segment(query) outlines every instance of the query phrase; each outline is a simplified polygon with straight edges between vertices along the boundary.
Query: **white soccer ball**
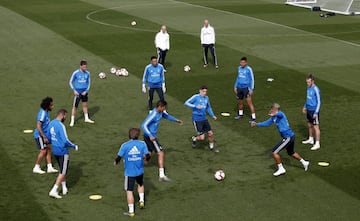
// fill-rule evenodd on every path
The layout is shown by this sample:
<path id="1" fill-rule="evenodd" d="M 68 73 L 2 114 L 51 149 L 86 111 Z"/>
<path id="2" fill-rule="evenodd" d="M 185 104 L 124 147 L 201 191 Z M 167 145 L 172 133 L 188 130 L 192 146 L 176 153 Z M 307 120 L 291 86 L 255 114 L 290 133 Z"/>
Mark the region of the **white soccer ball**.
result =
<path id="1" fill-rule="evenodd" d="M 219 170 L 215 172 L 214 177 L 217 181 L 221 181 L 225 179 L 225 174 L 223 170 Z"/>
<path id="2" fill-rule="evenodd" d="M 106 78 L 106 74 L 104 72 L 100 72 L 99 75 L 98 75 L 100 79 L 102 79 Z"/>
<path id="3" fill-rule="evenodd" d="M 115 67 L 113 67 L 110 69 L 110 73 L 115 74 L 117 70 Z"/>
<path id="4" fill-rule="evenodd" d="M 132 21 L 131 24 L 133 26 L 135 26 L 137 24 L 136 21 Z"/>
<path id="5" fill-rule="evenodd" d="M 128 71 L 124 68 L 121 68 L 120 71 L 121 75 L 124 76 L 128 76 L 129 75 Z"/>
<path id="6" fill-rule="evenodd" d="M 118 76 L 122 76 L 121 69 L 117 69 L 119 70 L 116 70 L 115 74 Z"/>
<path id="7" fill-rule="evenodd" d="M 189 72 L 191 69 L 189 65 L 185 65 L 187 66 L 184 66 L 184 70 L 185 72 Z"/>

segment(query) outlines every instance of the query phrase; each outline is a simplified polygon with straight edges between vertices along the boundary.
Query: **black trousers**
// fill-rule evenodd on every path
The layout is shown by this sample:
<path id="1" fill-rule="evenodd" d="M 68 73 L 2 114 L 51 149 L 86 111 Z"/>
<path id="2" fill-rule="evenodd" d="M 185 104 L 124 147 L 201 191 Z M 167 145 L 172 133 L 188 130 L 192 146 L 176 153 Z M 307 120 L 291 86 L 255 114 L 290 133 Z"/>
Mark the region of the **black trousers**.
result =
<path id="1" fill-rule="evenodd" d="M 164 94 L 162 88 L 151 88 L 149 89 L 149 93 L 148 106 L 149 110 L 152 110 L 153 108 L 153 103 L 154 91 L 156 91 L 158 95 L 160 100 L 163 101 L 164 101 Z"/>
<path id="2" fill-rule="evenodd" d="M 165 69 L 165 61 L 166 55 L 168 51 L 167 49 L 165 50 L 163 50 L 159 48 L 157 48 L 158 60 L 158 62 L 164 66 Z"/>
<path id="3" fill-rule="evenodd" d="M 217 63 L 217 59 L 216 55 L 215 46 L 214 44 L 202 44 L 203 50 L 204 64 L 207 65 L 208 63 L 208 51 L 210 48 L 210 52 L 211 52 L 214 65 L 216 66 L 218 65 Z"/>

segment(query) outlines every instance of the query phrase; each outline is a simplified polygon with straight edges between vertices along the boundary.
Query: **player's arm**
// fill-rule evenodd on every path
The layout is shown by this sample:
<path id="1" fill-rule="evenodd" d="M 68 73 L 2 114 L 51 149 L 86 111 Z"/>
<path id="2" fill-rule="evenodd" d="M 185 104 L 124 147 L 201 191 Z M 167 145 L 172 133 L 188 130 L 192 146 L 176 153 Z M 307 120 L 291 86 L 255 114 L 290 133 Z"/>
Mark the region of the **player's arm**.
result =
<path id="1" fill-rule="evenodd" d="M 185 101 L 184 105 L 187 107 L 191 108 L 195 108 L 196 107 L 194 103 L 194 102 L 196 95 L 193 95 L 192 97 Z"/>
<path id="2" fill-rule="evenodd" d="M 272 118 L 271 116 L 269 119 L 263 122 L 255 123 L 256 124 L 252 126 L 263 127 L 269 126 L 273 123 Z"/>
<path id="3" fill-rule="evenodd" d="M 237 87 L 239 79 L 238 77 L 237 77 L 234 84 L 234 91 L 236 95 L 237 93 Z"/>
<path id="4" fill-rule="evenodd" d="M 179 119 L 178 119 L 175 117 L 171 115 L 166 112 L 163 112 L 162 117 L 163 115 L 163 119 L 164 118 L 171 121 L 176 122 L 180 125 L 184 124 L 183 123 L 183 121 Z"/>
<path id="5" fill-rule="evenodd" d="M 118 155 L 114 160 L 114 165 L 116 165 L 121 161 L 122 157 Z"/>
<path id="6" fill-rule="evenodd" d="M 59 131 L 60 132 L 59 137 L 60 135 L 61 139 L 65 141 L 65 146 L 70 147 L 71 147 L 76 150 L 78 149 L 77 145 L 76 145 L 69 140 L 67 135 L 66 130 L 64 125 L 60 125 L 61 127 Z"/>
<path id="7" fill-rule="evenodd" d="M 253 68 L 248 67 L 249 71 L 249 80 L 250 78 L 249 90 L 250 94 L 252 94 L 254 90 L 254 83 L 255 85 L 254 79 L 254 75 L 252 69 Z"/>
<path id="8" fill-rule="evenodd" d="M 315 110 L 314 115 L 317 115 L 315 116 L 314 117 L 314 118 L 317 117 L 318 114 L 320 110 L 321 101 L 319 89 L 316 87 L 315 88 L 315 92 L 317 103 L 316 109 Z"/>
<path id="9" fill-rule="evenodd" d="M 90 72 L 88 72 L 88 76 L 89 76 L 87 80 L 87 88 L 85 92 L 84 93 L 84 94 L 89 92 L 91 84 L 91 79 Z"/>
<path id="10" fill-rule="evenodd" d="M 49 142 L 46 135 L 42 129 L 42 126 L 43 122 L 41 121 L 37 121 L 37 122 L 36 126 L 38 130 L 40 135 L 43 139 L 45 143 L 49 143 Z"/>
<path id="11" fill-rule="evenodd" d="M 211 117 L 215 120 L 217 120 L 217 118 L 214 113 L 211 106 L 210 101 L 209 101 L 207 105 L 207 106 L 206 110 Z"/>
<path id="12" fill-rule="evenodd" d="M 147 74 L 148 76 L 147 70 L 148 66 L 146 66 L 144 70 L 142 82 L 142 92 L 145 93 L 146 93 L 146 88 Z"/>
<path id="13" fill-rule="evenodd" d="M 141 126 L 144 133 L 144 135 L 148 136 L 149 137 L 154 137 L 154 136 L 151 132 L 149 128 L 150 123 L 151 123 L 154 118 L 156 114 L 155 112 L 149 115 L 148 116 L 145 120 Z"/>

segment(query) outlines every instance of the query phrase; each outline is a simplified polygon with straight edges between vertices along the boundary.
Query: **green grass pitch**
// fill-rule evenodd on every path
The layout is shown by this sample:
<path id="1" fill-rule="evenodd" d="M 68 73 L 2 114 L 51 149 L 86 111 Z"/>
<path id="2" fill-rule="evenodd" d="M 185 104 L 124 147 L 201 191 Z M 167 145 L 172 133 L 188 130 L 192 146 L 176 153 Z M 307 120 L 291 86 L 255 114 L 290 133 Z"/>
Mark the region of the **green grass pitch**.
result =
<path id="1" fill-rule="evenodd" d="M 321 19 L 318 12 L 284 5 L 285 0 L 209 0 L 118 0 L 0 0 L 0 105 L 1 109 L 0 164 L 0 220 L 127 220 L 121 213 L 127 209 L 123 187 L 122 165 L 115 168 L 112 164 L 121 143 L 127 140 L 127 132 L 130 127 L 139 126 L 147 114 L 146 105 L 147 96 L 141 93 L 141 80 L 143 69 L 155 51 L 153 39 L 161 24 L 167 24 L 171 38 L 171 48 L 167 58 L 168 65 L 166 98 L 169 104 L 168 111 L 186 122 L 182 127 L 163 120 L 158 137 L 165 148 L 167 173 L 174 181 L 170 183 L 160 183 L 157 178 L 156 156 L 145 168 L 146 210 L 136 210 L 135 220 L 265 220 L 358 220 L 360 201 L 359 145 L 360 99 L 360 16 L 337 16 Z M 69 194 L 61 200 L 49 198 L 48 193 L 56 177 L 50 174 L 40 175 L 31 174 L 37 152 L 32 135 L 22 133 L 24 129 L 33 129 L 40 101 L 44 96 L 52 96 L 55 102 L 54 119 L 57 108 L 71 109 L 72 93 L 68 85 L 69 78 L 82 58 L 87 58 L 92 76 L 91 94 L 89 103 L 91 116 L 96 121 L 95 125 L 84 124 L 79 114 L 74 128 L 67 128 L 70 139 L 79 145 L 79 151 L 70 153 L 71 160 L 68 177 Z M 232 89 L 240 56 L 247 56 L 255 74 L 255 93 L 253 98 L 258 120 L 265 120 L 271 102 L 280 103 L 297 137 L 295 150 L 311 162 L 309 171 L 304 173 L 301 164 L 281 153 L 288 174 L 276 178 L 272 176 L 275 166 L 270 154 L 271 147 L 280 139 L 275 128 L 251 128 L 246 121 L 234 121 L 236 102 Z M 206 141 L 193 150 L 189 139 L 193 134 L 190 110 L 182 105 L 203 84 L 208 85 L 212 106 L 220 120 L 211 122 L 220 154 L 208 152 Z M 301 113 L 306 88 L 305 77 L 308 72 L 313 73 L 321 90 L 323 101 L 321 115 L 322 149 L 313 152 L 300 141 L 307 136 L 305 117 Z M 205 17 L 214 26 L 217 34 L 217 52 L 220 69 L 203 68 L 199 32 Z M 101 70 L 108 73 L 111 66 L 128 68 L 130 77 L 120 78 L 110 74 L 103 80 L 96 77 Z M 218 169 L 223 169 L 227 176 L 223 182 L 215 182 L 212 174 Z M 99 201 L 87 200 L 90 194 L 103 194 L 103 199 Z M 326 168 L 317 166 L 317 161 L 330 161 L 330 166 Z M 230 118 L 220 117 L 220 112 L 231 112 Z M 182 67 L 187 64 L 191 66 L 191 72 L 185 73 Z M 137 21 L 136 27 L 129 26 L 132 19 Z M 270 83 L 265 80 L 270 77 L 276 79 Z"/>

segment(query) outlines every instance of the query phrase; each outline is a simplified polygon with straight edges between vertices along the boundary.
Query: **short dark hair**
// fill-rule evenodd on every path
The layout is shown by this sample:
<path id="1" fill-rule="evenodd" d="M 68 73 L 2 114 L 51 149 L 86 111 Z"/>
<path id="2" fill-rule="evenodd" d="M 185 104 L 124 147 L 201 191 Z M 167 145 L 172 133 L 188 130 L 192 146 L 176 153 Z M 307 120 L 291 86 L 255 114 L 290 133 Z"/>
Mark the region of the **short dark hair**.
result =
<path id="1" fill-rule="evenodd" d="M 163 106 L 167 106 L 167 102 L 164 100 L 159 100 L 156 105 L 156 107 Z"/>
<path id="2" fill-rule="evenodd" d="M 81 60 L 80 62 L 80 66 L 87 65 L 87 61 L 85 60 Z"/>
<path id="3" fill-rule="evenodd" d="M 157 56 L 151 56 L 151 60 L 156 59 L 157 59 Z"/>
<path id="4" fill-rule="evenodd" d="M 40 105 L 41 108 L 45 110 L 47 110 L 50 106 L 53 101 L 54 100 L 50 97 L 47 97 L 43 99 Z"/>
<path id="5" fill-rule="evenodd" d="M 140 128 L 132 128 L 130 129 L 129 130 L 129 139 L 137 140 L 139 138 L 140 134 Z"/>
<path id="6" fill-rule="evenodd" d="M 59 111 L 58 109 L 57 116 L 59 116 L 60 114 L 64 115 L 68 113 L 69 112 L 65 109 L 60 109 Z"/>
<path id="7" fill-rule="evenodd" d="M 315 78 L 312 74 L 308 74 L 307 78 L 305 79 L 310 80 L 314 81 L 315 79 Z"/>
<path id="8" fill-rule="evenodd" d="M 245 55 L 243 58 L 242 56 L 240 60 L 243 61 L 247 61 L 247 57 Z"/>
<path id="9" fill-rule="evenodd" d="M 202 85 L 199 89 L 201 90 L 206 89 L 208 89 L 206 85 Z"/>

